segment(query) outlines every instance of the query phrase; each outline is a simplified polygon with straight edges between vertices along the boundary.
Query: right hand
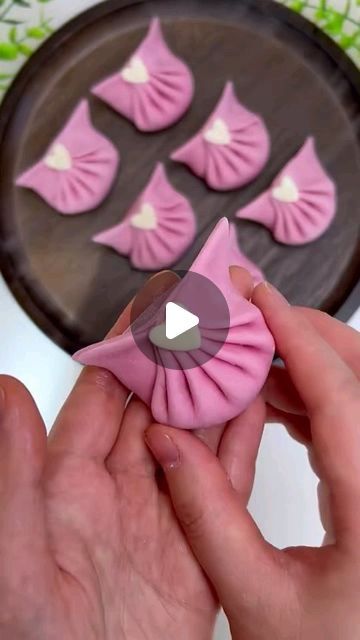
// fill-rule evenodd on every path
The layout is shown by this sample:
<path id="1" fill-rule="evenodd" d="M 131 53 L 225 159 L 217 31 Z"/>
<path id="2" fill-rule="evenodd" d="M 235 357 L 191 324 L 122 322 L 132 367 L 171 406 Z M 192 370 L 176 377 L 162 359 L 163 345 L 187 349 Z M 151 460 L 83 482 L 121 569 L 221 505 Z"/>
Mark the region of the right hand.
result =
<path id="1" fill-rule="evenodd" d="M 255 290 L 253 301 L 260 308 L 275 339 L 278 352 L 285 362 L 286 371 L 271 389 L 268 384 L 266 399 L 280 418 L 295 428 L 297 435 L 311 447 L 316 470 L 328 493 L 330 513 L 324 514 L 324 526 L 332 528 L 333 543 L 320 549 L 304 547 L 277 550 L 264 540 L 247 510 L 254 476 L 256 456 L 265 414 L 264 400 L 259 399 L 239 418 L 231 423 L 225 432 L 218 453 L 220 460 L 191 433 L 156 424 L 147 431 L 147 442 L 165 472 L 174 508 L 196 557 L 213 584 L 229 620 L 234 640 L 353 640 L 360 637 L 360 509 L 360 383 L 359 379 L 360 335 L 348 329 L 340 336 L 338 323 L 329 319 L 312 321 L 311 312 L 294 309 L 270 286 L 261 285 Z M 329 332 L 336 337 L 334 345 L 327 343 Z M 241 472 L 233 457 L 241 458 Z"/>
<path id="2" fill-rule="evenodd" d="M 292 381 L 287 369 L 273 365 L 263 393 L 267 406 L 267 422 L 272 422 L 284 424 L 292 437 L 307 446 L 311 446 L 312 438 L 309 420 L 304 404 L 297 390 Z M 301 313 L 312 324 L 314 328 L 322 337 L 337 353 L 340 357 L 360 380 L 360 341 L 359 332 L 318 310 L 301 307 L 297 307 L 297 311 Z"/>

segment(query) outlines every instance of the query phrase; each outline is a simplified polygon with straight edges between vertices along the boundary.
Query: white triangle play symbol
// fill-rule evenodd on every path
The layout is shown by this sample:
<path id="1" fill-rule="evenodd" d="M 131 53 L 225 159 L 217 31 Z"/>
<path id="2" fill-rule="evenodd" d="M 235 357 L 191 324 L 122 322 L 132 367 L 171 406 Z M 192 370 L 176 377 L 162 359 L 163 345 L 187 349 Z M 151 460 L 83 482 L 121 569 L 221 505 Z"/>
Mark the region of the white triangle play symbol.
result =
<path id="1" fill-rule="evenodd" d="M 199 325 L 199 318 L 179 305 L 172 302 L 166 303 L 166 337 L 168 340 L 172 340 Z"/>

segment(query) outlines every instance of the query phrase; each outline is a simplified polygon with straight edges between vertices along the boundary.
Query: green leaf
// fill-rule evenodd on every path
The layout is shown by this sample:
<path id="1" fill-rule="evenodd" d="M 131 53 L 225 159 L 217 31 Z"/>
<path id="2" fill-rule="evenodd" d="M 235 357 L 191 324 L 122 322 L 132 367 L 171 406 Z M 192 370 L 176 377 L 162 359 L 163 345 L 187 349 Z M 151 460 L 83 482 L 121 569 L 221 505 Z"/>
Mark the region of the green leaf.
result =
<path id="1" fill-rule="evenodd" d="M 343 34 L 339 40 L 339 44 L 342 48 L 346 50 L 351 48 L 354 45 L 355 39 L 353 35 L 352 36 L 345 34 Z"/>
<path id="2" fill-rule="evenodd" d="M 37 2 L 42 4 L 47 3 L 53 1 L 51 0 L 37 0 Z"/>
<path id="3" fill-rule="evenodd" d="M 15 4 L 22 7 L 30 8 L 31 6 L 30 2 L 29 2 L 26 0 L 13 0 L 14 4 Z"/>
<path id="4" fill-rule="evenodd" d="M 18 46 L 19 52 L 23 55 L 27 57 L 29 57 L 32 55 L 33 51 L 33 49 L 27 45 L 23 43 L 20 43 Z"/>
<path id="5" fill-rule="evenodd" d="M 5 60 L 14 60 L 17 58 L 18 54 L 18 48 L 15 44 L 6 42 L 0 42 L 0 59 Z"/>
<path id="6" fill-rule="evenodd" d="M 327 11 L 322 9 L 323 8 L 319 8 L 315 13 L 315 18 L 320 22 L 324 21 L 326 20 L 328 16 L 328 12 Z"/>
<path id="7" fill-rule="evenodd" d="M 289 5 L 290 8 L 294 11 L 301 14 L 306 4 L 303 0 L 292 0 Z"/>
<path id="8" fill-rule="evenodd" d="M 0 83 L 0 91 L 7 91 L 8 87 L 8 85 Z"/>
<path id="9" fill-rule="evenodd" d="M 45 30 L 39 27 L 31 27 L 26 30 L 27 36 L 33 39 L 39 39 L 39 40 L 43 39 L 46 34 Z"/>
<path id="10" fill-rule="evenodd" d="M 333 36 L 340 35 L 341 33 L 345 18 L 343 15 L 333 10 L 328 12 L 327 20 L 324 26 L 324 28 L 328 34 Z"/>
<path id="11" fill-rule="evenodd" d="M 9 30 L 8 37 L 10 42 L 14 44 L 18 43 L 17 42 L 17 28 L 18 27 L 14 26 Z"/>
<path id="12" fill-rule="evenodd" d="M 13 74 L 0 73 L 0 81 L 5 80 L 11 79 L 13 76 Z"/>

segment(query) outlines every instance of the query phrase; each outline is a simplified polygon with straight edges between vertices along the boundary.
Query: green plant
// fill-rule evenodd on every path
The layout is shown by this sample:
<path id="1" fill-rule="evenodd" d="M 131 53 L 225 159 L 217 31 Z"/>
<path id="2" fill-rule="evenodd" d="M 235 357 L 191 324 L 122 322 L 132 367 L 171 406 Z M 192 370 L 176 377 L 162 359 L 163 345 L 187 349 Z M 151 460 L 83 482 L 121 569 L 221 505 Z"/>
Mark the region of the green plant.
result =
<path id="1" fill-rule="evenodd" d="M 36 24 L 29 24 L 29 20 L 27 14 L 29 9 L 33 8 L 34 3 L 40 5 L 53 1 L 51 0 L 0 0 L 0 25 L 8 25 L 7 38 L 2 37 L 0 43 L 0 93 L 6 91 L 16 73 L 10 68 L 6 70 L 6 65 L 12 62 L 21 60 L 30 56 L 38 45 L 52 33 L 51 20 L 45 16 L 44 7 L 39 6 L 39 16 Z M 18 19 L 19 9 L 24 9 L 24 19 Z"/>
<path id="2" fill-rule="evenodd" d="M 308 15 L 309 10 L 311 13 L 310 18 L 326 33 L 336 41 L 340 47 L 351 53 L 351 50 L 360 52 L 360 22 L 353 18 L 351 15 L 352 6 L 360 6 L 360 0 L 347 0 L 344 9 L 340 11 L 331 5 L 331 0 L 320 0 L 317 5 L 308 0 L 285 0 L 285 4 L 293 10 L 299 13 Z"/>
<path id="3" fill-rule="evenodd" d="M 17 70 L 24 60 L 30 56 L 36 47 L 52 33 L 51 20 L 45 16 L 45 4 L 50 3 L 54 0 L 0 0 L 0 27 L 5 25 L 8 29 L 5 37 L 0 37 L 0 94 L 7 90 Z M 353 17 L 360 6 L 360 0 L 347 0 L 342 12 L 333 4 L 334 0 L 278 0 L 294 11 L 308 17 L 353 57 L 359 56 L 356 61 L 360 62 L 360 21 Z M 36 24 L 30 23 L 29 12 L 36 4 L 39 9 L 39 16 Z M 355 13 L 351 12 L 354 7 Z"/>

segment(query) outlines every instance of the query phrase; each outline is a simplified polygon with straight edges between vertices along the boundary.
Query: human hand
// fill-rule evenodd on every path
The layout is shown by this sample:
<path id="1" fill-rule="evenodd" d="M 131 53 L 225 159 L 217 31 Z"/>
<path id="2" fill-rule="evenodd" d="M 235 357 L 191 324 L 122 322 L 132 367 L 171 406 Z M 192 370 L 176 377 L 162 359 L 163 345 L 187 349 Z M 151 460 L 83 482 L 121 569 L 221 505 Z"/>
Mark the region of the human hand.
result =
<path id="1" fill-rule="evenodd" d="M 255 290 L 253 301 L 260 308 L 275 339 L 278 353 L 285 362 L 287 383 L 295 394 L 288 405 L 279 409 L 307 419 L 316 471 L 328 488 L 334 539 L 333 544 L 319 549 L 302 547 L 277 550 L 264 540 L 247 510 L 265 409 L 263 401 L 259 399 L 243 416 L 231 423 L 223 436 L 219 449 L 219 460 L 191 434 L 160 425 L 151 426 L 146 435 L 149 446 L 164 469 L 175 510 L 194 553 L 213 584 L 228 617 L 234 640 L 352 640 L 360 636 L 360 615 L 358 609 L 360 590 L 360 519 L 358 505 L 360 494 L 360 382 L 353 369 L 359 347 L 359 335 L 346 333 L 346 347 L 337 331 L 333 348 L 326 340 L 324 321 L 330 329 L 327 319 L 309 320 L 310 313 L 291 308 L 277 292 L 267 285 L 261 285 Z M 243 462 L 233 473 L 234 455 Z"/>
<path id="2" fill-rule="evenodd" d="M 309 419 L 304 405 L 292 381 L 286 368 L 275 365 L 271 369 L 269 377 L 264 389 L 263 396 L 267 404 L 267 422 L 283 423 L 293 437 L 307 446 L 311 446 L 311 433 Z M 298 311 L 303 314 L 328 344 L 332 347 L 351 369 L 360 380 L 360 343 L 359 332 L 318 310 L 297 307 Z"/>
<path id="3" fill-rule="evenodd" d="M 218 604 L 212 589 L 194 557 L 175 516 L 170 500 L 159 479 L 156 465 L 144 442 L 143 433 L 151 423 L 151 416 L 143 404 L 134 398 L 125 409 L 128 392 L 112 375 L 102 369 L 86 368 L 61 412 L 47 442 L 45 428 L 32 398 L 20 383 L 8 377 L 0 377 L 0 636 L 4 640 L 156 640 L 172 638 L 179 640 L 207 640 L 211 638 Z M 128 307 L 111 335 L 122 333 L 129 324 L 130 312 Z M 149 299 L 171 284 L 150 280 Z M 208 437 L 218 439 L 215 432 Z"/>
<path id="4" fill-rule="evenodd" d="M 319 472 L 316 457 L 313 449 L 310 420 L 303 402 L 292 381 L 286 368 L 274 365 L 271 370 L 268 380 L 263 392 L 267 408 L 267 421 L 283 424 L 293 438 L 306 446 L 309 454 L 309 459 L 315 473 L 319 476 L 320 480 L 318 487 L 318 493 L 320 514 L 325 533 L 324 544 L 328 544 L 334 541 L 334 530 L 329 499 L 329 488 Z M 325 341 L 332 347 L 345 362 L 360 381 L 360 337 L 358 332 L 324 313 L 313 309 L 298 307 L 297 310 L 302 313 L 320 334 Z"/>

